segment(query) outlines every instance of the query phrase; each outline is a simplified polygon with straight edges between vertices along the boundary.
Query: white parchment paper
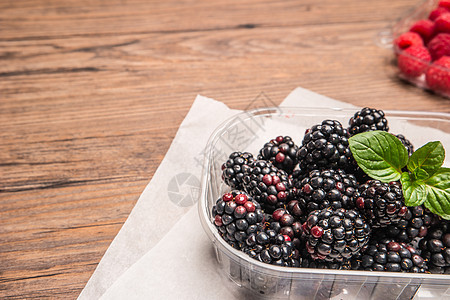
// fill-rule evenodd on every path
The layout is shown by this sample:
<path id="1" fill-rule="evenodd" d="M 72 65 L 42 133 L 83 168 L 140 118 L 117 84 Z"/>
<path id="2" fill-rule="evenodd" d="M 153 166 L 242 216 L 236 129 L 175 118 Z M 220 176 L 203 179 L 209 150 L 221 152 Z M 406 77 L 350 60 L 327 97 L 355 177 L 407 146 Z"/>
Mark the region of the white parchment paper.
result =
<path id="1" fill-rule="evenodd" d="M 193 205 L 197 201 L 199 191 L 201 167 L 203 160 L 203 151 L 209 137 L 214 129 L 223 121 L 239 111 L 230 109 L 222 103 L 199 95 L 195 100 L 189 112 L 182 123 L 164 159 L 151 180 L 142 193 L 127 220 L 113 241 L 80 295 L 78 299 L 98 299 L 111 285 L 119 276 L 159 242 Z"/>

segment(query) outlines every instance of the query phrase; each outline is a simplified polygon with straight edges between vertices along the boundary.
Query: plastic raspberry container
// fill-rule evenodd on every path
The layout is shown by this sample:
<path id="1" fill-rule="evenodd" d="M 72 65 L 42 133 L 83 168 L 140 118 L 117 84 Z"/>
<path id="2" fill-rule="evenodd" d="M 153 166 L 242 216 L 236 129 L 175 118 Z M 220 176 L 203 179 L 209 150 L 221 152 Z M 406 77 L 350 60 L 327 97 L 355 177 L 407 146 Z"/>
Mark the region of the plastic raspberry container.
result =
<path id="1" fill-rule="evenodd" d="M 247 151 L 254 154 L 262 147 L 263 142 L 279 135 L 290 135 L 296 144 L 301 144 L 305 130 L 325 119 L 339 120 L 345 127 L 356 109 L 290 108 L 283 107 L 259 109 L 238 114 L 226 121 L 213 132 L 205 149 L 205 157 L 202 174 L 200 199 L 198 205 L 200 221 L 211 242 L 211 249 L 215 254 L 216 261 L 213 267 L 221 274 L 222 282 L 238 299 L 409 299 L 450 299 L 450 275 L 342 270 L 336 270 L 282 267 L 260 262 L 233 248 L 222 239 L 213 223 L 212 208 L 218 198 L 231 189 L 223 182 L 221 165 L 232 151 Z M 385 111 L 390 127 L 390 132 L 395 134 L 402 133 L 412 142 L 416 149 L 429 141 L 438 140 L 442 142 L 445 149 L 450 149 L 450 114 L 444 113 L 393 111 Z M 450 166 L 450 155 L 447 156 L 444 166 Z"/>
<path id="2" fill-rule="evenodd" d="M 416 22 L 420 20 L 428 19 L 430 12 L 437 8 L 440 1 L 438 0 L 427 0 L 422 2 L 413 9 L 407 12 L 404 16 L 399 18 L 394 24 L 383 30 L 378 35 L 376 41 L 378 45 L 387 48 L 392 48 L 395 57 L 390 62 L 394 75 L 404 81 L 413 85 L 441 96 L 445 98 L 450 98 L 450 69 L 442 66 L 435 66 L 433 67 L 444 73 L 448 72 L 449 76 L 448 84 L 445 84 L 447 88 L 433 89 L 427 84 L 426 75 L 426 71 L 419 76 L 413 77 L 405 75 L 397 66 L 399 56 L 403 55 L 418 63 L 426 64 L 428 69 L 432 64 L 434 62 L 427 62 L 411 56 L 403 50 L 394 45 L 394 41 L 402 34 L 409 31 L 412 25 Z"/>

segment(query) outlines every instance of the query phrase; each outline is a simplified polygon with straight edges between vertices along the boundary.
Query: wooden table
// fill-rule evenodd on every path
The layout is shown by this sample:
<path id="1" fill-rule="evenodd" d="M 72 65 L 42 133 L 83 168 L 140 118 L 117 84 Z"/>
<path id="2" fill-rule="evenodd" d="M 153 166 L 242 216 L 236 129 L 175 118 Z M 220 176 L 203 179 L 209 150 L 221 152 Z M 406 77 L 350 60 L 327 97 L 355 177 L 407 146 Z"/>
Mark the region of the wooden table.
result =
<path id="1" fill-rule="evenodd" d="M 278 105 L 295 87 L 300 86 L 336 99 L 357 105 L 389 109 L 450 112 L 450 101 L 401 82 L 393 75 L 391 50 L 378 47 L 374 41 L 376 34 L 414 6 L 418 1 L 405 0 L 387 1 L 326 0 L 282 1 L 242 0 L 222 1 L 138 1 L 59 1 L 0 1 L 0 298 L 76 298 L 83 288 L 160 163 L 196 95 L 200 94 L 223 101 L 232 108 L 245 109 L 250 102 L 262 105 L 266 99 Z"/>

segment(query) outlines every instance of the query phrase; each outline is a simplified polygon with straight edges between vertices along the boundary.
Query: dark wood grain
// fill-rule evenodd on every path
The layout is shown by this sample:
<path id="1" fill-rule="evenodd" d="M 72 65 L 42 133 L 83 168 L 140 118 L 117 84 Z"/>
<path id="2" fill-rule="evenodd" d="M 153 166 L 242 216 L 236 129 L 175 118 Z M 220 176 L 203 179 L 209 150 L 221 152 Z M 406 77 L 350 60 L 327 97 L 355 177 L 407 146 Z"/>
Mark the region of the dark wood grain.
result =
<path id="1" fill-rule="evenodd" d="M 409 0 L 351 1 L 268 1 L 262 0 L 240 1 L 61 1 L 0 1 L 0 299 L 43 298 L 77 298 L 106 250 L 126 219 L 136 201 L 160 163 L 196 95 L 201 94 L 223 101 L 232 108 L 243 109 L 262 92 L 274 103 L 280 103 L 295 87 L 300 86 L 339 100 L 361 106 L 375 106 L 382 109 L 419 110 L 450 112 L 450 101 L 401 82 L 393 75 L 391 51 L 376 46 L 374 39 L 377 33 L 417 4 Z"/>

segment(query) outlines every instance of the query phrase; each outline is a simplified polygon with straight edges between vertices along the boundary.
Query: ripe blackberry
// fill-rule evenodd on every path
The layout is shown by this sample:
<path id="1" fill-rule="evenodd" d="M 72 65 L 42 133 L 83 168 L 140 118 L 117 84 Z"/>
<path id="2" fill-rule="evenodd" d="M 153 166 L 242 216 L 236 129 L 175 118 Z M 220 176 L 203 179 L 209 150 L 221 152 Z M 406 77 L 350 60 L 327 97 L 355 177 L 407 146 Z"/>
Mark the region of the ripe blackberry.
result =
<path id="1" fill-rule="evenodd" d="M 268 213 L 270 213 L 277 208 L 281 207 L 291 200 L 294 194 L 293 186 L 293 182 L 286 172 L 277 168 L 267 161 L 261 160 L 256 160 L 251 166 L 251 172 L 248 176 L 244 176 L 244 184 L 248 192 L 253 196 L 254 200 L 261 204 L 262 208 Z"/>
<path id="2" fill-rule="evenodd" d="M 332 261 L 328 261 L 316 259 L 311 258 L 308 252 L 305 247 L 305 249 L 301 249 L 300 253 L 299 262 L 301 267 L 304 268 L 325 269 L 348 270 L 356 270 L 360 269 L 360 259 L 361 255 L 357 254 L 353 255 L 350 260 L 345 260 L 342 262 Z"/>
<path id="3" fill-rule="evenodd" d="M 433 222 L 435 215 L 421 205 L 420 206 L 410 207 L 407 208 L 407 213 L 401 218 L 397 224 L 392 224 L 387 226 L 387 228 L 382 228 L 382 231 L 385 232 L 387 237 L 393 238 L 396 242 L 410 243 L 414 240 L 426 236 L 428 228 Z"/>
<path id="4" fill-rule="evenodd" d="M 405 216 L 409 209 L 405 205 L 401 186 L 400 182 L 396 182 L 384 183 L 377 180 L 370 180 L 359 186 L 358 190 L 359 196 L 356 198 L 355 205 L 360 212 L 370 223 L 371 227 L 375 228 L 380 227 L 384 227 L 391 224 L 397 224 L 401 218 Z"/>
<path id="5" fill-rule="evenodd" d="M 350 150 L 348 141 L 349 135 L 347 131 L 338 120 L 325 120 L 320 124 L 316 125 L 307 130 L 304 136 L 301 146 L 297 152 L 297 157 L 300 169 L 306 172 L 316 169 L 345 169 L 352 166 L 352 162 L 353 158 Z"/>
<path id="6" fill-rule="evenodd" d="M 299 147 L 295 145 L 291 137 L 287 136 L 279 136 L 271 140 L 263 146 L 263 147 L 259 152 L 258 159 L 270 161 L 274 166 L 287 172 L 287 173 L 291 173 L 297 163 L 296 153 Z"/>
<path id="7" fill-rule="evenodd" d="M 441 222 L 433 227 L 429 228 L 427 235 L 419 243 L 419 247 L 422 251 L 422 255 L 427 261 L 428 266 L 431 273 L 445 274 L 450 274 L 450 222 L 448 221 L 441 220 Z"/>
<path id="8" fill-rule="evenodd" d="M 312 258 L 308 256 L 304 256 L 299 259 L 300 265 L 303 268 L 324 269 L 333 269 L 338 270 L 343 269 L 344 264 L 340 262 L 333 262 L 318 260 L 312 259 Z"/>
<path id="9" fill-rule="evenodd" d="M 362 132 L 372 131 L 379 130 L 385 131 L 389 131 L 388 122 L 383 111 L 371 108 L 366 107 L 355 113 L 353 117 L 349 121 L 349 125 L 348 129 L 350 136 L 352 136 Z"/>
<path id="10" fill-rule="evenodd" d="M 361 257 L 361 267 L 363 270 L 397 272 L 405 272 L 422 273 L 426 272 L 427 268 L 424 258 L 419 255 L 416 249 L 409 245 L 403 243 L 399 243 L 391 239 L 386 238 L 378 241 L 371 242 Z"/>
<path id="11" fill-rule="evenodd" d="M 341 208 L 349 209 L 354 207 L 354 200 L 353 198 L 356 194 L 358 186 L 356 179 L 352 174 L 348 174 L 342 170 L 337 170 L 330 169 L 326 170 L 314 170 L 309 172 L 307 176 L 300 181 L 296 181 L 295 185 L 297 193 L 297 198 L 302 208 L 308 213 L 313 211 L 330 207 L 334 209 Z"/>
<path id="12" fill-rule="evenodd" d="M 255 161 L 255 160 L 252 154 L 247 152 L 239 152 L 237 151 L 230 154 L 228 159 L 222 166 L 222 176 L 225 183 L 233 189 L 243 190 L 243 178 L 245 174 L 250 172 L 250 168 L 249 165 Z"/>
<path id="13" fill-rule="evenodd" d="M 255 259 L 265 263 L 289 267 L 299 267 L 298 252 L 289 237 L 281 234 L 273 229 L 268 228 L 254 233 L 250 234 L 246 240 L 245 246 L 241 250 Z"/>
<path id="14" fill-rule="evenodd" d="M 362 248 L 369 242 L 370 228 L 357 211 L 351 210 L 347 210 L 340 208 L 335 210 L 328 208 L 321 210 L 316 210 L 309 215 L 307 220 L 303 225 L 303 230 L 306 236 L 306 249 L 312 258 L 322 260 L 334 262 L 343 262 L 347 261 L 353 256 L 359 253 Z"/>
<path id="15" fill-rule="evenodd" d="M 414 151 L 414 147 L 412 143 L 403 135 L 402 134 L 399 134 L 395 135 L 402 143 L 404 145 L 408 152 L 408 155 L 411 156 Z"/>
<path id="16" fill-rule="evenodd" d="M 286 210 L 293 216 L 302 223 L 305 221 L 308 215 L 305 211 L 305 210 L 297 199 L 292 199 L 294 200 L 289 201 L 286 206 Z"/>
<path id="17" fill-rule="evenodd" d="M 220 198 L 216 202 L 212 209 L 212 214 L 214 218 L 214 223 L 223 239 L 233 247 L 239 249 L 241 249 L 247 238 L 251 233 L 259 231 L 264 225 L 265 220 L 263 211 L 258 203 L 252 200 L 252 197 L 241 191 L 235 190 L 225 194 Z"/>
<path id="18" fill-rule="evenodd" d="M 284 208 L 277 208 L 273 213 L 270 219 L 270 223 L 269 227 L 275 230 L 281 234 L 288 236 L 293 242 L 295 238 L 296 239 L 300 239 L 303 233 L 302 228 L 302 223 L 295 218 L 294 216 L 290 214 L 288 210 Z"/>

